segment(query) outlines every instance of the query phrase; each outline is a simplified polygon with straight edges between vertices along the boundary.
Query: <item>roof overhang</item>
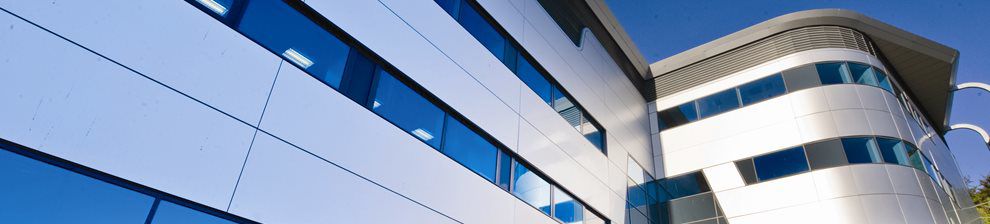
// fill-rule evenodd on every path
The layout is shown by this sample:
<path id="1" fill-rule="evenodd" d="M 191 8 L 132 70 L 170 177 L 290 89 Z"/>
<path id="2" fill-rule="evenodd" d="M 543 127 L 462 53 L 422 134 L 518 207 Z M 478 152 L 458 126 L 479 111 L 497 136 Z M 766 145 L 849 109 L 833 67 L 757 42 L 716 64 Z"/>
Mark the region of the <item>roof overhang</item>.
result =
<path id="1" fill-rule="evenodd" d="M 885 64 L 898 75 L 901 86 L 905 87 L 907 94 L 917 103 L 924 114 L 933 124 L 934 128 L 941 134 L 947 130 L 956 70 L 959 54 L 957 50 L 908 32 L 853 11 L 838 9 L 819 9 L 791 13 L 771 19 L 654 63 L 650 65 L 650 72 L 645 79 L 653 78 L 770 36 L 785 31 L 803 27 L 829 25 L 847 27 L 863 33 L 873 42 Z"/>

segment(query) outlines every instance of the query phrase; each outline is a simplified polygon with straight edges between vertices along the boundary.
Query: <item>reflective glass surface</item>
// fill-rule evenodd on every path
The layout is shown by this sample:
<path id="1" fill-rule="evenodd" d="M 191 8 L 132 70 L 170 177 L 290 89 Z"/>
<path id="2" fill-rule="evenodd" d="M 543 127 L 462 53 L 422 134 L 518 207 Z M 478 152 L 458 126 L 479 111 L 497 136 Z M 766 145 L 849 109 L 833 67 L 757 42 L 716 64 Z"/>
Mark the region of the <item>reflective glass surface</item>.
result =
<path id="1" fill-rule="evenodd" d="M 376 64 L 359 52 L 355 51 L 351 51 L 347 61 L 343 76 L 338 89 L 340 92 L 349 98 L 362 105 L 367 105 L 371 94 L 372 84 L 376 74 L 376 69 L 378 73 L 384 73 Z"/>
<path id="2" fill-rule="evenodd" d="M 589 140 L 596 148 L 600 149 L 604 149 L 604 137 L 600 131 L 599 127 L 598 127 L 592 122 L 587 118 L 591 117 L 585 113 L 582 117 L 581 129 L 580 130 L 587 140 Z"/>
<path id="3" fill-rule="evenodd" d="M 468 128 L 452 117 L 448 117 L 444 131 L 445 138 L 442 152 L 492 182 L 495 182 L 498 152 L 497 148 L 485 139 Z"/>
<path id="4" fill-rule="evenodd" d="M 322 81 L 335 88 L 339 86 L 346 59 L 350 48 L 337 38 L 285 3 L 277 0 L 256 0 L 247 2 L 246 9 L 237 29 L 263 46 L 281 56 L 289 62 L 298 66 Z"/>
<path id="5" fill-rule="evenodd" d="M 484 19 L 480 13 L 471 6 L 471 4 L 461 3 L 457 21 L 473 36 L 494 55 L 501 60 L 505 57 L 505 45 L 507 44 L 505 38 L 490 24 Z"/>
<path id="6" fill-rule="evenodd" d="M 0 207 L 0 220 L 5 223 L 94 223 L 121 224 L 144 223 L 154 201 L 152 197 L 57 167 L 1 149 L 0 150 Z"/>
<path id="7" fill-rule="evenodd" d="M 851 72 L 852 78 L 856 83 L 869 85 L 874 86 L 878 86 L 878 82 L 875 74 L 872 67 L 868 65 L 865 65 L 857 63 L 848 63 Z"/>
<path id="8" fill-rule="evenodd" d="M 837 139 L 829 140 L 805 145 L 805 148 L 811 169 L 814 170 L 840 166 L 849 164 L 844 151 L 841 140 Z"/>
<path id="9" fill-rule="evenodd" d="M 435 148 L 439 149 L 441 141 L 443 124 L 446 114 L 431 102 L 398 80 L 388 73 L 383 72 L 379 77 L 376 88 L 372 105 L 372 110 L 376 113 Z"/>
<path id="10" fill-rule="evenodd" d="M 815 65 L 811 64 L 787 70 L 782 72 L 786 87 L 789 92 L 793 92 L 804 89 L 814 87 L 821 86 L 821 82 L 818 75 Z"/>
<path id="11" fill-rule="evenodd" d="M 908 153 L 909 161 L 910 165 L 915 168 L 921 170 L 925 170 L 925 167 L 922 161 L 924 160 L 922 157 L 921 151 L 912 145 L 908 144 L 906 144 Z"/>
<path id="12" fill-rule="evenodd" d="M 890 92 L 893 92 L 893 88 L 891 84 L 891 82 L 887 76 L 882 70 L 875 68 L 874 69 L 878 79 L 878 86 Z"/>
<path id="13" fill-rule="evenodd" d="M 856 163 L 879 163 L 881 160 L 874 138 L 865 137 L 863 138 L 843 138 L 841 141 L 849 163 L 855 164 Z"/>
<path id="14" fill-rule="evenodd" d="M 151 224 L 233 224 L 233 222 L 223 219 L 198 211 L 182 206 L 166 201 L 161 201 L 158 206 Z"/>
<path id="15" fill-rule="evenodd" d="M 436 3 L 442 8 L 450 15 L 455 18 L 457 18 L 459 7 L 463 0 L 435 0 Z"/>
<path id="16" fill-rule="evenodd" d="M 810 170 L 802 147 L 796 147 L 794 148 L 788 149 L 760 156 L 754 158 L 754 164 L 757 176 L 760 181 L 764 181 Z"/>
<path id="17" fill-rule="evenodd" d="M 776 74 L 743 85 L 738 88 L 743 105 L 748 105 L 768 99 L 777 96 L 784 94 L 786 90 L 783 78 L 780 74 Z"/>
<path id="18" fill-rule="evenodd" d="M 658 112 L 659 129 L 663 130 L 679 126 L 693 121 L 698 120 L 697 112 L 695 107 L 695 103 L 693 101 L 678 106 L 673 108 L 668 109 Z"/>
<path id="19" fill-rule="evenodd" d="M 528 61 L 524 60 L 520 57 L 516 74 L 519 78 L 524 83 L 542 99 L 549 105 L 551 104 L 552 91 L 552 87 L 550 82 L 540 73 Z"/>
<path id="20" fill-rule="evenodd" d="M 554 188 L 553 193 L 554 207 L 553 212 L 553 216 L 563 223 L 571 224 L 574 223 L 582 223 L 583 219 L 583 215 L 584 209 L 583 205 L 574 200 L 570 195 L 564 192 L 557 188 Z"/>
<path id="21" fill-rule="evenodd" d="M 713 193 L 705 193 L 669 201 L 670 217 L 671 223 L 684 223 L 713 218 L 717 216 L 715 199 Z"/>
<path id="22" fill-rule="evenodd" d="M 729 89 L 697 100 L 699 117 L 703 118 L 715 115 L 727 111 L 740 107 L 739 100 L 737 94 L 736 89 Z"/>
<path id="23" fill-rule="evenodd" d="M 546 214 L 550 215 L 551 195 L 551 187 L 549 183 L 523 165 L 518 163 L 516 163 L 514 171 L 514 177 L 512 193 L 525 202 L 537 208 Z"/>
<path id="24" fill-rule="evenodd" d="M 513 160 L 506 152 L 499 151 L 499 162 L 498 169 L 499 169 L 498 173 L 499 177 L 498 178 L 497 185 L 504 190 L 508 191 L 510 189 L 512 174 L 512 168 Z"/>
<path id="25" fill-rule="evenodd" d="M 701 172 L 694 172 L 687 174 L 663 179 L 658 182 L 661 188 L 661 191 L 665 191 L 670 198 L 660 198 L 660 200 L 665 200 L 674 199 L 687 196 L 710 191 L 708 184 Z"/>
<path id="26" fill-rule="evenodd" d="M 821 84 L 826 85 L 832 84 L 853 83 L 853 81 L 849 73 L 848 66 L 846 63 L 840 62 L 836 62 L 832 63 L 822 63 L 816 64 L 816 68 L 820 78 Z"/>
<path id="27" fill-rule="evenodd" d="M 895 139 L 877 138 L 877 143 L 884 161 L 884 162 L 888 163 L 904 165 L 910 165 L 908 156 L 907 149 L 902 141 Z"/>
<path id="28" fill-rule="evenodd" d="M 746 184 L 753 184 L 758 182 L 755 169 L 752 158 L 738 161 L 736 161 L 735 164 Z"/>

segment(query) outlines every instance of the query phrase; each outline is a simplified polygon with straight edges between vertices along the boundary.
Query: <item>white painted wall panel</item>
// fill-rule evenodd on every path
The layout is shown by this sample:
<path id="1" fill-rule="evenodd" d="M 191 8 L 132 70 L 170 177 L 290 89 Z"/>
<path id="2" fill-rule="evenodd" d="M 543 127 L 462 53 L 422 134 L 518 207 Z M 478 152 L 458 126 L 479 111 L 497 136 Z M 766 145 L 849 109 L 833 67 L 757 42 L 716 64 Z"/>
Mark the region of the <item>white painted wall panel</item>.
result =
<path id="1" fill-rule="evenodd" d="M 862 165 L 855 165 L 849 166 L 857 186 L 858 193 L 863 194 L 893 194 L 894 190 L 889 177 L 883 165 L 867 164 Z"/>
<path id="2" fill-rule="evenodd" d="M 131 1 L 119 0 L 92 2 L 88 1 L 36 1 L 2 0 L 0 6 L 30 20 L 103 55 L 207 103 L 252 124 L 258 121 L 266 98 L 280 61 L 276 56 L 184 1 Z"/>
<path id="3" fill-rule="evenodd" d="M 788 93 L 786 97 L 790 98 L 795 115 L 799 116 L 829 111 L 829 104 L 823 88 L 810 88 L 794 92 Z"/>
<path id="4" fill-rule="evenodd" d="M 893 137 L 900 137 L 899 133 L 891 115 L 885 111 L 880 111 L 868 109 L 865 112 L 870 125 L 875 135 Z"/>
<path id="5" fill-rule="evenodd" d="M 913 224 L 931 224 L 935 222 L 931 214 L 927 210 L 929 209 L 925 199 L 919 196 L 901 195 L 897 195 L 897 199 L 904 215 L 906 223 Z"/>
<path id="6" fill-rule="evenodd" d="M 245 165 L 245 169 L 229 212 L 263 223 L 459 223 L 438 213 L 331 164 L 263 133 L 259 133 L 253 149 Z"/>
<path id="7" fill-rule="evenodd" d="M 810 174 L 813 176 L 818 195 L 821 200 L 851 196 L 859 194 L 859 188 L 850 166 L 842 166 L 814 171 Z"/>
<path id="8" fill-rule="evenodd" d="M 797 118 L 797 122 L 802 138 L 802 142 L 811 142 L 834 137 L 839 136 L 837 125 L 833 117 L 833 113 L 827 111 L 818 113 L 806 115 L 802 117 Z"/>
<path id="9" fill-rule="evenodd" d="M 843 109 L 841 110 L 835 110 L 831 112 L 836 123 L 837 130 L 840 136 L 870 135 L 874 134 L 865 113 L 864 109 Z"/>
<path id="10" fill-rule="evenodd" d="M 889 111 L 889 109 L 884 98 L 884 94 L 891 94 L 880 88 L 870 86 L 862 85 L 857 85 L 856 88 L 857 93 L 860 97 L 863 108 L 884 111 Z"/>
<path id="11" fill-rule="evenodd" d="M 820 203 L 823 209 L 816 218 L 825 218 L 820 220 L 825 221 L 822 223 L 835 223 L 858 224 L 869 224 L 867 216 L 872 215 L 865 212 L 866 211 L 858 197 L 844 197 L 842 198 L 837 198 L 828 200 L 824 200 Z M 822 184 L 819 181 L 818 184 Z"/>
<path id="12" fill-rule="evenodd" d="M 895 192 L 899 194 L 913 195 L 918 196 L 923 196 L 922 190 L 920 185 L 918 184 L 918 180 L 915 174 L 915 169 L 911 167 L 894 165 L 886 165 L 887 171 L 892 183 Z"/>
<path id="13" fill-rule="evenodd" d="M 0 137 L 61 158 L 216 208 L 224 209 L 231 195 L 254 129 L 146 78 L 110 62 L 5 13 L 0 13 L 0 23 L 6 30 L 0 34 L 0 75 L 0 81 L 4 87 L 0 89 L 0 100 L 4 105 L 0 118 Z"/>

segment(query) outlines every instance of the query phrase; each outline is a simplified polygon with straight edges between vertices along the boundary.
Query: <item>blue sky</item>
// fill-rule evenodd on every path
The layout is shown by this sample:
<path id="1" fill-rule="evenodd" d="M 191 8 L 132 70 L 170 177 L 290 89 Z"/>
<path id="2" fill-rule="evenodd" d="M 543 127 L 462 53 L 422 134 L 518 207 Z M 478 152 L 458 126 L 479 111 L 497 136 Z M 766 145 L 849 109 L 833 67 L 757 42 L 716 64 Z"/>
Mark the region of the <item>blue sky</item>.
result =
<path id="1" fill-rule="evenodd" d="M 788 13 L 810 9 L 827 8 L 837 8 L 850 9 L 959 50 L 961 54 L 957 72 L 957 83 L 974 81 L 990 83 L 990 1 L 916 1 L 810 1 L 806 0 L 788 1 L 772 1 L 768 0 L 746 1 L 744 5 L 737 1 L 669 1 L 647 0 L 604 0 L 608 5 L 629 34 L 648 62 L 654 62 L 771 18 Z M 964 175 L 978 177 L 990 174 L 990 151 L 981 142 L 980 136 L 974 132 L 960 130 L 947 133 L 945 137 Z M 957 92 L 952 103 L 951 123 L 969 123 L 990 129 L 990 93 L 970 89 Z"/>

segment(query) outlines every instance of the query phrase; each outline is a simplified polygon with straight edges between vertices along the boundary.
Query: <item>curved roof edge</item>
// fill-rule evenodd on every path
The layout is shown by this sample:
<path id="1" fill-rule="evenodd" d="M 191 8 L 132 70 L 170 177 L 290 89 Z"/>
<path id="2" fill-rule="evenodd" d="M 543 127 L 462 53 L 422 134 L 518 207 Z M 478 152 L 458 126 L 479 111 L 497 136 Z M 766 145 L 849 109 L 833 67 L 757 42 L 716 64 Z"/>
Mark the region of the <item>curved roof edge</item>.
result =
<path id="1" fill-rule="evenodd" d="M 810 26 L 831 25 L 847 27 L 862 32 L 874 42 L 885 62 L 899 75 L 902 86 L 906 87 L 908 93 L 922 108 L 923 112 L 940 134 L 947 130 L 949 112 L 951 108 L 951 89 L 955 81 L 955 75 L 959 54 L 957 50 L 933 41 L 908 32 L 853 11 L 841 9 L 817 9 L 796 12 L 776 17 L 654 63 L 650 64 L 650 72 L 643 77 L 649 79 L 659 76 L 728 51 L 787 30 Z"/>

